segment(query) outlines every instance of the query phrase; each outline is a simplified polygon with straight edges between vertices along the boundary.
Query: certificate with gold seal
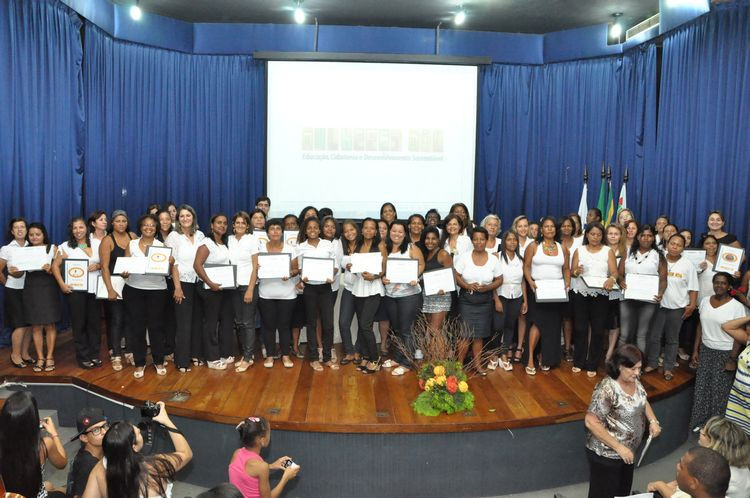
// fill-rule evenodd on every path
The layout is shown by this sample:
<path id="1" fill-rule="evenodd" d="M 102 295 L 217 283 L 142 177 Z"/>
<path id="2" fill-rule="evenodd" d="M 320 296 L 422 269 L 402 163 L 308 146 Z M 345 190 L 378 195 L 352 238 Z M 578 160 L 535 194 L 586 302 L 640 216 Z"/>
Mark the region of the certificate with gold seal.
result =
<path id="1" fill-rule="evenodd" d="M 89 259 L 63 259 L 64 281 L 73 291 L 82 292 L 88 292 L 88 273 Z"/>
<path id="2" fill-rule="evenodd" d="M 156 246 L 152 245 L 147 248 L 146 257 L 147 260 L 145 274 L 152 275 L 158 275 L 167 276 L 169 273 L 169 267 L 172 248 L 164 246 Z"/>
<path id="3" fill-rule="evenodd" d="M 744 255 L 744 249 L 731 246 L 720 243 L 713 270 L 716 272 L 726 272 L 732 275 L 739 271 Z"/>

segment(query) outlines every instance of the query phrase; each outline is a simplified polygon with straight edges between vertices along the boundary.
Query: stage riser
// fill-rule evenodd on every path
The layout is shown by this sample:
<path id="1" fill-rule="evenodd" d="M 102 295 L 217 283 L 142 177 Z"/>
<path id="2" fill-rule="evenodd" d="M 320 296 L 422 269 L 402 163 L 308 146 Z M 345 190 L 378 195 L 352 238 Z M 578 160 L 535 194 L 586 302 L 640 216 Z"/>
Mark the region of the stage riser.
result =
<path id="1" fill-rule="evenodd" d="M 266 458 L 273 459 L 286 454 L 293 456 L 304 468 L 285 496 L 324 497 L 422 497 L 450 497 L 489 496 L 551 488 L 588 480 L 588 468 L 584 453 L 584 435 L 583 420 L 559 424 L 509 430 L 459 433 L 393 434 L 346 434 L 282 431 L 274 430 Z M 226 466 L 239 441 L 233 426 L 173 416 L 176 425 L 186 434 L 195 454 L 193 462 L 179 474 L 179 480 L 202 486 L 210 486 L 227 480 Z M 140 413 L 70 385 L 29 385 L 39 403 L 40 408 L 57 410 L 62 425 L 73 426 L 78 408 L 89 405 L 101 407 L 110 420 L 126 419 L 135 422 L 140 421 Z M 663 426 L 662 436 L 655 441 L 646 458 L 647 463 L 665 456 L 683 443 L 687 437 L 693 390 L 692 386 L 653 404 L 655 411 Z M 158 442 L 158 451 L 165 450 L 164 443 Z"/>

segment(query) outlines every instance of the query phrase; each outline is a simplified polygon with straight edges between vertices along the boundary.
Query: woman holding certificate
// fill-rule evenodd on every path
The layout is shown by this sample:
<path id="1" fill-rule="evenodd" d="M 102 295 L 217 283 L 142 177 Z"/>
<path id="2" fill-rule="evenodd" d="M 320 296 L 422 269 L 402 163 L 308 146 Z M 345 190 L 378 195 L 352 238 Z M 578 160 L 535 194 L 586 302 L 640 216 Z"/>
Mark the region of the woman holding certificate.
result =
<path id="1" fill-rule="evenodd" d="M 135 365 L 134 377 L 138 379 L 144 376 L 146 361 L 146 335 L 148 331 L 152 359 L 158 376 L 166 375 L 167 371 L 164 363 L 165 347 L 164 313 L 168 295 L 165 275 L 123 273 L 126 283 L 123 292 L 123 298 L 131 326 L 130 346 L 133 353 Z M 138 219 L 138 227 L 141 237 L 130 241 L 124 257 L 146 258 L 150 246 L 164 247 L 163 243 L 155 239 L 158 226 L 156 216 L 148 214 Z M 174 261 L 170 255 L 169 262 L 171 270 Z M 175 271 L 172 277 L 178 277 Z"/>
<path id="2" fill-rule="evenodd" d="M 302 280 L 299 285 L 303 290 L 305 309 L 308 348 L 307 354 L 314 371 L 322 371 L 323 367 L 319 360 L 316 333 L 316 325 L 319 317 L 322 325 L 322 359 L 324 364 L 330 368 L 335 370 L 339 368 L 338 364 L 331 360 L 331 350 L 333 346 L 333 311 L 335 298 L 331 285 L 338 271 L 340 264 L 336 257 L 336 253 L 332 242 L 320 238 L 321 232 L 321 224 L 317 218 L 312 217 L 304 220 L 298 236 L 298 242 L 297 249 L 299 262 L 302 269 Z M 310 258 L 307 270 L 305 266 L 305 258 Z M 323 275 L 329 265 L 331 270 L 328 274 Z M 323 280 L 315 280 L 316 273 Z M 308 277 L 308 273 L 313 276 L 313 280 Z"/>
<path id="3" fill-rule="evenodd" d="M 449 214 L 445 219 L 443 227 L 443 232 L 441 240 L 441 245 L 454 259 L 457 255 L 472 251 L 473 246 L 471 240 L 465 233 L 465 226 L 462 218 L 456 214 Z"/>
<path id="4" fill-rule="evenodd" d="M 28 228 L 29 247 L 44 247 L 44 255 L 39 268 L 32 271 L 26 271 L 26 276 L 23 292 L 23 302 L 25 321 L 31 325 L 34 344 L 37 355 L 37 361 L 33 369 L 36 372 L 55 370 L 54 354 L 56 338 L 56 322 L 60 320 L 61 313 L 57 282 L 52 274 L 52 262 L 57 251 L 56 246 L 50 243 L 45 226 L 41 223 L 36 222 L 30 224 Z M 44 337 L 42 333 L 46 334 L 47 357 L 45 361 L 44 348 Z"/>
<path id="5" fill-rule="evenodd" d="M 456 258 L 454 269 L 457 283 L 461 290 L 459 294 L 459 308 L 461 316 L 468 328 L 472 352 L 475 359 L 477 374 L 486 375 L 486 371 L 481 363 L 481 356 L 483 340 L 490 337 L 493 313 L 493 309 L 497 309 L 500 302 L 494 291 L 502 284 L 501 268 L 499 259 L 485 250 L 488 237 L 487 229 L 478 226 L 472 233 L 472 243 L 474 248 L 472 252 L 463 254 Z M 458 361 L 462 364 L 468 351 L 469 340 L 463 340 L 459 344 Z"/>
<path id="6" fill-rule="evenodd" d="M 608 340 L 608 346 L 605 358 L 605 362 L 610 360 L 619 339 L 620 331 L 620 315 L 619 310 L 621 297 L 622 295 L 620 290 L 609 292 L 609 301 L 607 318 Z M 625 242 L 624 229 L 619 224 L 610 224 L 606 230 L 606 245 L 614 252 L 618 268 L 623 256 L 627 253 Z"/>
<path id="7" fill-rule="evenodd" d="M 175 367 L 182 373 L 190 371 L 191 358 L 194 366 L 198 366 L 203 364 L 202 328 L 203 316 L 197 293 L 196 273 L 194 269 L 195 255 L 205 236 L 198 228 L 196 213 L 190 205 L 182 204 L 177 213 L 177 226 L 169 235 L 166 240 L 165 245 L 172 248 L 176 271 L 178 278 L 173 278 L 174 291 L 173 295 L 174 303 L 176 328 L 175 333 L 175 351 L 174 355 Z"/>
<path id="8" fill-rule="evenodd" d="M 494 315 L 494 329 L 501 332 L 501 355 L 497 364 L 506 371 L 512 370 L 509 354 L 513 343 L 515 333 L 519 319 L 526 314 L 528 300 L 523 273 L 523 258 L 519 251 L 518 235 L 512 231 L 506 231 L 502 237 L 501 250 L 499 254 L 500 269 L 502 277 L 502 284 L 496 289 L 500 302 L 500 306 Z M 525 326 L 519 335 L 518 345 L 522 345 L 525 335 Z M 518 349 L 522 355 L 523 350 L 522 346 Z"/>
<path id="9" fill-rule="evenodd" d="M 5 287 L 4 298 L 4 325 L 12 329 L 11 338 L 12 342 L 11 363 L 15 368 L 24 368 L 29 364 L 33 364 L 33 360 L 27 355 L 31 341 L 31 334 L 24 315 L 23 302 L 23 290 L 25 278 L 25 272 L 19 271 L 12 266 L 12 252 L 17 248 L 27 246 L 27 224 L 24 218 L 12 218 L 8 225 L 7 244 L 0 249 L 0 283 Z M 7 267 L 8 273 L 7 278 L 4 271 Z"/>
<path id="10" fill-rule="evenodd" d="M 560 334 L 562 318 L 560 303 L 567 300 L 570 283 L 570 265 L 568 252 L 557 240 L 557 227 L 554 217 L 548 216 L 541 221 L 541 237 L 539 241 L 531 243 L 524 255 L 524 274 L 529 287 L 533 292 L 528 294 L 529 300 L 529 320 L 531 324 L 527 365 L 525 370 L 528 375 L 535 375 L 534 353 L 537 343 L 541 341 L 541 370 L 546 371 L 560 363 Z M 545 302 L 538 302 L 543 295 Z"/>
<path id="11" fill-rule="evenodd" d="M 597 222 L 588 225 L 585 231 L 583 245 L 574 251 L 572 269 L 572 294 L 574 312 L 575 348 L 573 362 L 573 373 L 586 369 L 588 377 L 596 376 L 604 336 L 609 304 L 609 293 L 617 279 L 617 268 L 615 254 L 608 246 L 602 244 L 605 230 L 601 224 Z"/>
<path id="12" fill-rule="evenodd" d="M 53 265 L 53 273 L 61 290 L 65 294 L 68 301 L 77 362 L 81 368 L 90 369 L 102 364 L 99 355 L 101 342 L 100 325 L 100 308 L 95 295 L 95 283 L 100 272 L 99 249 L 100 241 L 92 237 L 89 233 L 86 222 L 83 218 L 77 217 L 72 220 L 68 226 L 69 236 L 68 242 L 61 245 Z M 82 275 L 72 283 L 67 279 Z M 85 284 L 86 288 L 81 290 L 81 284 Z M 80 267 L 85 265 L 85 271 Z"/>
<path id="13" fill-rule="evenodd" d="M 209 369 L 225 370 L 228 364 L 233 363 L 236 346 L 233 327 L 232 294 L 237 286 L 234 270 L 230 262 L 230 254 L 227 242 L 228 218 L 223 214 L 215 214 L 210 220 L 210 232 L 203 240 L 197 250 L 193 267 L 200 281 L 196 290 L 204 311 L 204 318 L 202 338 L 204 356 Z"/>
<path id="14" fill-rule="evenodd" d="M 667 286 L 660 303 L 660 307 L 655 315 L 648 341 L 646 374 L 657 369 L 662 335 L 665 335 L 664 360 L 664 377 L 667 381 L 672 380 L 673 376 L 672 372 L 677 358 L 679 333 L 683 321 L 690 317 L 697 307 L 698 283 L 697 274 L 694 264 L 682 256 L 685 240 L 681 234 L 674 234 L 667 240 Z"/>
<path id="15" fill-rule="evenodd" d="M 558 220 L 558 224 L 560 228 L 560 243 L 570 256 L 571 261 L 571 271 L 573 270 L 572 261 L 573 256 L 577 248 L 581 246 L 584 238 L 582 231 L 580 236 L 574 235 L 577 234 L 580 226 L 573 217 L 565 216 Z M 565 361 L 569 362 L 573 361 L 572 340 L 573 342 L 573 317 L 574 313 L 572 297 L 569 297 L 569 301 L 562 305 L 563 325 L 564 355 Z"/>
<path id="16" fill-rule="evenodd" d="M 418 246 L 422 251 L 425 262 L 425 272 L 449 268 L 453 266 L 452 258 L 448 252 L 440 247 L 440 240 L 438 228 L 430 226 L 423 231 L 420 242 Z M 451 308 L 452 300 L 452 295 L 450 291 L 446 293 L 443 289 L 441 293 L 430 295 L 424 295 L 423 300 L 422 311 L 426 316 L 430 328 L 435 332 L 440 332 L 446 317 Z"/>
<path id="17" fill-rule="evenodd" d="M 345 356 L 341 359 L 340 364 L 345 365 L 355 360 L 357 364 L 361 363 L 361 357 L 356 357 L 359 353 L 358 348 L 355 351 L 355 344 L 352 337 L 351 331 L 351 327 L 355 312 L 354 297 L 352 293 L 354 276 L 351 272 L 351 256 L 356 249 L 358 241 L 360 237 L 360 231 L 358 226 L 353 220 L 347 220 L 342 223 L 342 236 L 340 240 L 342 249 L 342 254 L 341 265 L 344 272 L 342 280 L 343 288 L 341 295 L 339 314 L 339 327 Z M 361 347 L 361 341 L 357 346 Z"/>
<path id="18" fill-rule="evenodd" d="M 627 256 L 621 259 L 618 271 L 619 285 L 624 290 L 624 298 L 620 303 L 620 320 L 621 330 L 619 344 L 635 343 L 641 351 L 646 351 L 647 338 L 651 321 L 658 308 L 658 304 L 667 287 L 667 266 L 664 257 L 657 249 L 655 239 L 656 231 L 649 225 L 642 225 L 629 250 Z M 641 292 L 635 299 L 628 296 L 628 275 L 645 275 L 658 278 L 658 288 L 645 289 L 646 293 Z M 648 294 L 657 292 L 652 298 Z"/>
<path id="19" fill-rule="evenodd" d="M 295 247 L 284 242 L 284 228 L 282 222 L 277 219 L 271 219 L 267 224 L 267 232 L 269 239 L 265 252 L 258 255 L 258 308 L 260 312 L 262 324 L 262 337 L 267 350 L 273 351 L 278 330 L 279 342 L 283 366 L 290 369 L 293 365 L 290 355 L 292 344 L 292 320 L 297 300 L 294 277 L 299 273 Z M 265 276 L 263 259 L 272 258 L 278 258 L 282 255 L 286 255 L 287 273 L 281 275 Z"/>
<path id="20" fill-rule="evenodd" d="M 394 368 L 390 374 L 397 376 L 403 375 L 411 365 L 411 361 L 404 353 L 401 348 L 413 354 L 413 347 L 411 329 L 422 304 L 422 290 L 418 282 L 419 276 L 423 273 L 425 264 L 422 253 L 417 247 L 406 240 L 408 229 L 403 221 L 396 220 L 390 226 L 386 243 L 386 275 L 382 280 L 385 285 L 385 302 L 386 308 L 393 333 L 399 340 L 401 344 L 393 347 L 392 360 L 387 360 L 382 364 L 386 368 Z M 413 260 L 402 267 L 398 260 Z M 394 272 L 395 268 L 400 268 L 406 271 Z M 393 262 L 389 272 L 388 262 Z"/>
<path id="21" fill-rule="evenodd" d="M 253 363 L 255 339 L 256 307 L 257 300 L 255 294 L 257 278 L 257 272 L 259 245 L 257 239 L 249 233 L 250 219 L 245 211 L 240 211 L 233 216 L 233 233 L 228 239 L 229 260 L 236 268 L 237 288 L 231 292 L 231 296 L 234 313 L 234 322 L 238 330 L 242 351 L 242 360 L 235 365 L 235 372 L 245 372 Z M 269 358 L 273 361 L 272 353 Z M 271 349 L 271 354 L 275 349 Z"/>

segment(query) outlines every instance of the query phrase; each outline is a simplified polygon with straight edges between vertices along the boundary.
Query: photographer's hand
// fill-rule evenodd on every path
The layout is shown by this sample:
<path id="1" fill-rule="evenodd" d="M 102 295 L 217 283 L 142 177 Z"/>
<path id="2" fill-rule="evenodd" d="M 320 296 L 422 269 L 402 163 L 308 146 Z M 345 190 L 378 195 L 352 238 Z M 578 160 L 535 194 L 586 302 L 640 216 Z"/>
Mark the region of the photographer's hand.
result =
<path id="1" fill-rule="evenodd" d="M 167 413 L 165 403 L 162 401 L 160 401 L 155 404 L 159 407 L 159 413 L 153 417 L 153 421 L 161 424 L 168 427 L 176 428 L 170 419 Z"/>

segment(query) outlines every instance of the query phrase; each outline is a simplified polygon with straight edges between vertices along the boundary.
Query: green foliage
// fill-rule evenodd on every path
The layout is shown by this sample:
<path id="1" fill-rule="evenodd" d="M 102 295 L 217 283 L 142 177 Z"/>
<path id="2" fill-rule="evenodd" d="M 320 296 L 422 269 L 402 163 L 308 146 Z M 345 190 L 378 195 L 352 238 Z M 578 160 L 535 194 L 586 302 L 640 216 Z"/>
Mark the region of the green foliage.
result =
<path id="1" fill-rule="evenodd" d="M 450 394 L 445 387 L 436 385 L 430 390 L 421 392 L 412 404 L 414 411 L 420 415 L 431 416 L 436 416 L 442 413 L 452 414 L 453 413 L 472 410 L 474 406 L 474 395 L 469 391 L 462 393 L 458 391 L 454 394 Z"/>

